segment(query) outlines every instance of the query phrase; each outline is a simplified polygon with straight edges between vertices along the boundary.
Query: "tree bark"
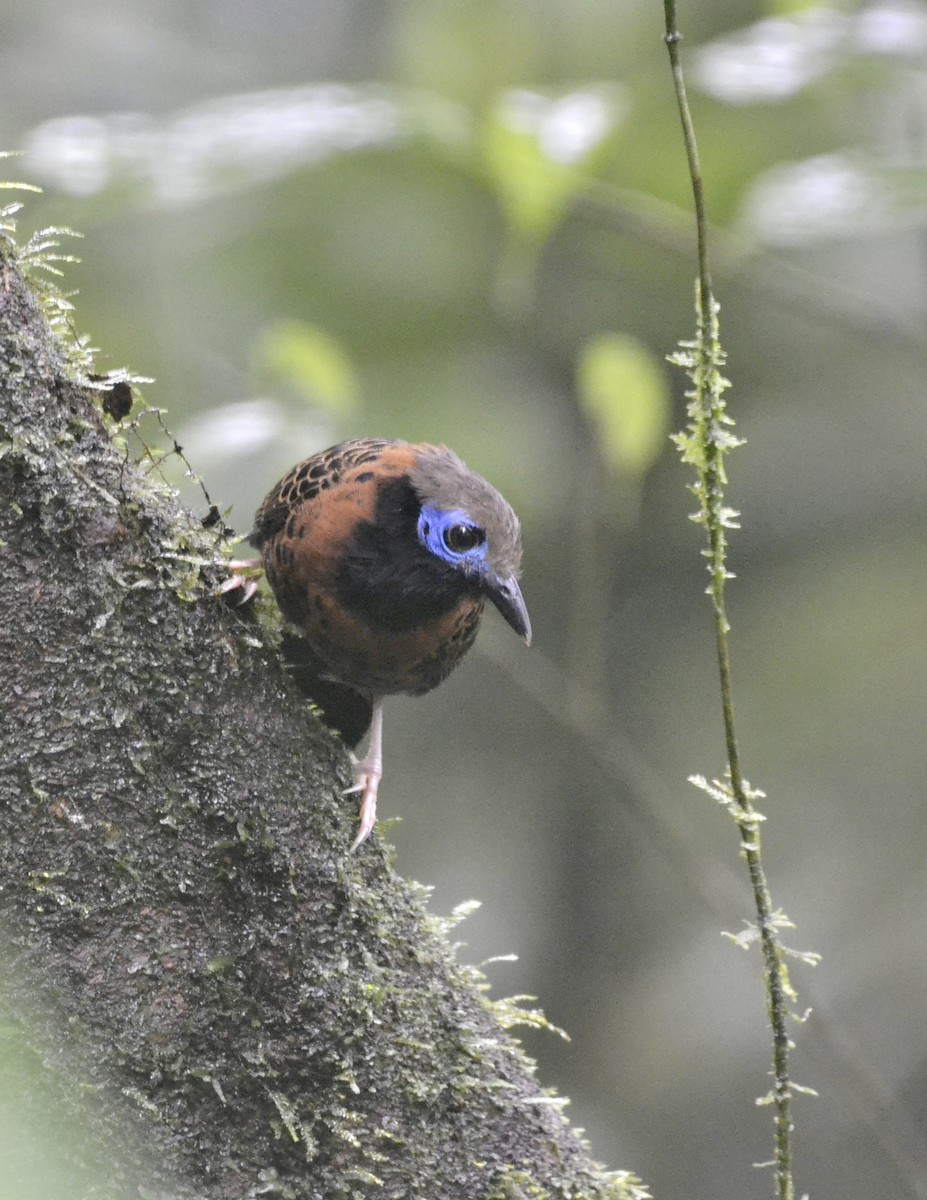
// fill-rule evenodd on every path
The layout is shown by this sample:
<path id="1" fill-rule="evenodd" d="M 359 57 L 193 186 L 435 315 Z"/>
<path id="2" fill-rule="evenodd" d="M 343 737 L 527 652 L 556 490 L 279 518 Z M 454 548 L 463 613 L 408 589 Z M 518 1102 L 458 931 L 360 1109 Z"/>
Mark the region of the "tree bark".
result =
<path id="1" fill-rule="evenodd" d="M 395 876 L 377 839 L 350 855 L 357 805 L 340 794 L 348 781 L 344 749 L 302 701 L 280 665 L 264 600 L 243 614 L 215 598 L 219 534 L 183 511 L 155 475 L 127 462 L 113 423 L 49 325 L 7 242 L 0 238 L 0 668 L 4 691 L 0 724 L 0 898 L 4 935 L 1 999 L 44 1056 L 45 1072 L 57 1092 L 89 1109 L 112 1195 L 240 1198 L 268 1194 L 295 1198 L 420 1197 L 426 1200 L 529 1197 L 614 1198 L 630 1195 L 628 1178 L 595 1167 L 486 998 L 477 972 L 461 967 L 415 890 Z"/>

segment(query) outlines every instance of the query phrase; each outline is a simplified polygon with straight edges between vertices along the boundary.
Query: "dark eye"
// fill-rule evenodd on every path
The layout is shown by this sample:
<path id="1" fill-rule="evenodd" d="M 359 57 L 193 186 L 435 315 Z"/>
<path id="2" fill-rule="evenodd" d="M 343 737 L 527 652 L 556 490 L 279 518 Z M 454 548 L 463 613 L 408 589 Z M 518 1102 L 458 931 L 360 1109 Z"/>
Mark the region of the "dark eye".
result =
<path id="1" fill-rule="evenodd" d="M 454 553 L 463 554 L 482 544 L 485 539 L 485 532 L 480 528 L 473 525 L 459 523 L 450 526 L 444 531 L 443 538 L 446 547 Z"/>

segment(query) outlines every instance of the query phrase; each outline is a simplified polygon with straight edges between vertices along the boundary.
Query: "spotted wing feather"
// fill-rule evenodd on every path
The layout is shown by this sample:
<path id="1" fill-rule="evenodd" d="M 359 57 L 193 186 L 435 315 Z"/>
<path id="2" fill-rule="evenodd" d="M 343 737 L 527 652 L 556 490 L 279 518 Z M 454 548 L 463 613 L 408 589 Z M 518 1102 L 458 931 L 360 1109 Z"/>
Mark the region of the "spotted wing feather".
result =
<path id="1" fill-rule="evenodd" d="M 308 458 L 296 465 L 267 496 L 256 514 L 254 529 L 249 539 L 256 548 L 262 549 L 266 543 L 283 529 L 288 520 L 303 503 L 314 501 L 324 492 L 338 485 L 352 469 L 377 462 L 384 450 L 399 444 L 393 441 L 376 439 L 360 439 L 344 442 Z"/>

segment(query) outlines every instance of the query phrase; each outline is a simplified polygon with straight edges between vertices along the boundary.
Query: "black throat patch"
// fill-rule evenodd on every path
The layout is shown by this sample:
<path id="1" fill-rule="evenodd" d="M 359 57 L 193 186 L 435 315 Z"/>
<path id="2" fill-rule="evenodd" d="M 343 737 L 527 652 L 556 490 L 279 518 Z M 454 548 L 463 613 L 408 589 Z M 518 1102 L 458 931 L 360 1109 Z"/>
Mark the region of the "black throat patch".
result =
<path id="1" fill-rule="evenodd" d="M 449 613 L 466 596 L 479 596 L 480 589 L 476 581 L 437 558 L 420 543 L 417 532 L 420 503 L 408 479 L 402 477 L 388 479 L 380 486 L 374 520 L 359 522 L 343 550 L 334 583 L 334 590 L 338 600 L 346 609 L 371 624 L 395 632 L 405 631 Z"/>

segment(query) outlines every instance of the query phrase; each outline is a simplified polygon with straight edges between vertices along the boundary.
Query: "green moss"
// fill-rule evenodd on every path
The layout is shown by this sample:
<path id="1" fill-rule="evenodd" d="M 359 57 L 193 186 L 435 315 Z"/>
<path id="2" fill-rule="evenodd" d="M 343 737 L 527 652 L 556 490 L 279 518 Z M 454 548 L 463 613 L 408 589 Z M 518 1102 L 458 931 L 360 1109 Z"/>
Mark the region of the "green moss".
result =
<path id="1" fill-rule="evenodd" d="M 575 1181 L 569 1180 L 538 1182 L 531 1172 L 523 1167 L 504 1166 L 499 1172 L 484 1200 L 581 1200 L 640 1200 L 650 1200 L 650 1195 L 636 1177 L 626 1172 L 616 1172 L 602 1173 L 598 1178 L 589 1180 L 590 1190 L 578 1189 Z"/>

